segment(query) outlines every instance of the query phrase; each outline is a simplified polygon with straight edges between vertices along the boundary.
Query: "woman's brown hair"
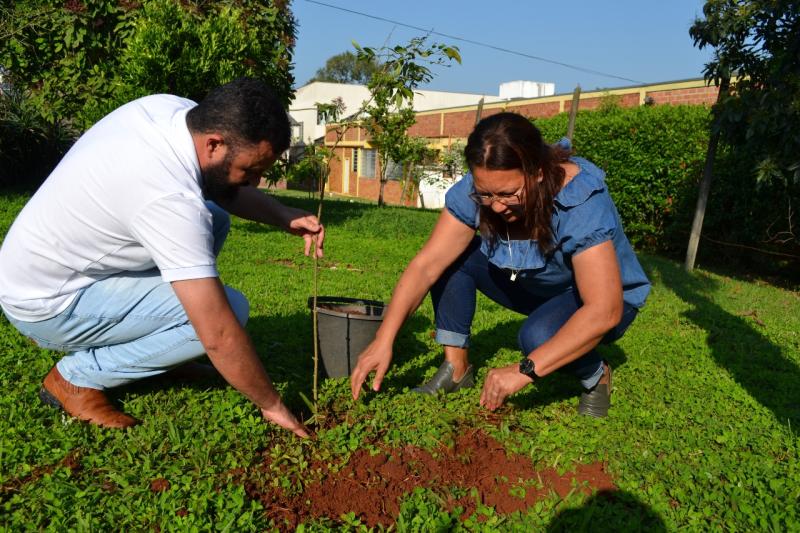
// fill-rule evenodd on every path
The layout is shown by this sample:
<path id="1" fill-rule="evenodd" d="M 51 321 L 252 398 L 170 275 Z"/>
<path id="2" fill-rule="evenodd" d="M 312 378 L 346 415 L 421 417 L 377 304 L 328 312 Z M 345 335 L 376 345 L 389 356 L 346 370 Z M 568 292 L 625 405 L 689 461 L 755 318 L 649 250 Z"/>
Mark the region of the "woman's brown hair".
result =
<path id="1" fill-rule="evenodd" d="M 507 170 L 518 169 L 523 173 L 525 181 L 522 198 L 524 209 L 521 220 L 527 234 L 536 240 L 541 251 L 546 254 L 554 247 L 551 220 L 554 207 L 554 198 L 563 185 L 565 173 L 560 164 L 567 161 L 571 151 L 563 147 L 544 143 L 540 132 L 529 119 L 515 113 L 503 112 L 481 120 L 470 135 L 465 150 L 465 157 L 470 169 L 483 168 L 490 170 Z M 507 223 L 488 206 L 480 206 L 480 233 L 493 244 L 500 229 Z"/>

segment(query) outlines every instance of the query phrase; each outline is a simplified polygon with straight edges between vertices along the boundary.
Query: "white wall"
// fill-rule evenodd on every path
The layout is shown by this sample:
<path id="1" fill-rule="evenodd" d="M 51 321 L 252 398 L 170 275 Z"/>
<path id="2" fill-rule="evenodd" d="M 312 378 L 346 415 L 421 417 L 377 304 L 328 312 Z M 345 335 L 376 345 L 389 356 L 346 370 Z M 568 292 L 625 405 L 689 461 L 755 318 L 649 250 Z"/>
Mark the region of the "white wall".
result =
<path id="1" fill-rule="evenodd" d="M 325 133 L 325 125 L 317 125 L 316 103 L 329 103 L 337 97 L 342 98 L 345 105 L 343 116 L 350 116 L 360 109 L 364 101 L 369 100 L 369 92 L 366 86 L 360 85 L 323 82 L 312 82 L 296 90 L 295 98 L 289 108 L 289 113 L 294 120 L 303 124 L 303 139 L 292 140 L 292 144 L 305 143 L 313 143 L 315 139 L 323 137 Z M 500 101 L 501 97 L 495 96 L 470 93 L 460 93 L 440 91 L 419 90 L 415 92 L 413 110 L 418 111 L 467 105 L 475 105 L 483 96 L 485 103 Z"/>
<path id="2" fill-rule="evenodd" d="M 428 209 L 436 209 L 443 208 L 445 204 L 445 194 L 450 187 L 462 178 L 462 176 L 458 176 L 454 178 L 444 178 L 441 171 L 428 171 L 420 180 L 419 190 L 424 202 L 424 207 Z M 423 207 L 423 203 L 418 196 L 417 201 L 417 207 Z"/>
<path id="3" fill-rule="evenodd" d="M 303 139 L 297 140 L 293 139 L 291 143 L 295 144 L 300 142 L 311 143 L 325 134 L 325 124 L 317 125 L 316 103 L 326 104 L 338 97 L 342 99 L 345 105 L 344 117 L 357 111 L 365 100 L 369 98 L 369 90 L 363 85 L 317 82 L 313 82 L 297 89 L 295 98 L 289 108 L 289 114 L 296 121 L 303 124 Z"/>
<path id="4" fill-rule="evenodd" d="M 555 83 L 540 82 L 524 80 L 517 80 L 503 83 L 499 85 L 499 94 L 502 99 L 521 98 L 533 98 L 537 97 L 550 96 L 555 93 Z"/>

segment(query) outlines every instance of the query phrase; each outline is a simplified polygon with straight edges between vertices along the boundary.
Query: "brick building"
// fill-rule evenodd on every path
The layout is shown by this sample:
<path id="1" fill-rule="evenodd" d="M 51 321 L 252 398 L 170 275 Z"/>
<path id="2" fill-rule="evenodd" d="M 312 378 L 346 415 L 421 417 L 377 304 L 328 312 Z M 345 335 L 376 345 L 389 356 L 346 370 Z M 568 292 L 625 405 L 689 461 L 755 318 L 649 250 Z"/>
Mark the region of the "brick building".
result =
<path id="1" fill-rule="evenodd" d="M 332 164 L 327 189 L 331 194 L 377 200 L 379 185 L 379 165 L 376 151 L 371 147 L 364 131 L 359 128 L 351 128 L 335 148 L 337 157 Z M 597 108 L 609 95 L 613 95 L 621 107 L 630 107 L 644 105 L 710 105 L 715 102 L 718 90 L 715 85 L 707 86 L 703 78 L 682 81 L 582 92 L 579 101 L 579 109 L 584 110 Z M 457 141 L 465 142 L 467 137 L 474 127 L 478 106 L 470 105 L 422 111 L 416 114 L 416 122 L 408 131 L 408 135 L 427 138 L 431 147 L 442 147 Z M 532 118 L 545 118 L 569 111 L 572 101 L 572 93 L 534 98 L 522 98 L 484 104 L 481 111 L 481 118 L 503 111 L 516 112 Z M 385 186 L 384 198 L 387 203 L 410 205 L 418 205 L 417 197 L 408 198 L 401 202 L 402 183 L 390 179 Z M 336 140 L 336 134 L 331 128 L 325 136 L 325 145 L 332 146 Z"/>

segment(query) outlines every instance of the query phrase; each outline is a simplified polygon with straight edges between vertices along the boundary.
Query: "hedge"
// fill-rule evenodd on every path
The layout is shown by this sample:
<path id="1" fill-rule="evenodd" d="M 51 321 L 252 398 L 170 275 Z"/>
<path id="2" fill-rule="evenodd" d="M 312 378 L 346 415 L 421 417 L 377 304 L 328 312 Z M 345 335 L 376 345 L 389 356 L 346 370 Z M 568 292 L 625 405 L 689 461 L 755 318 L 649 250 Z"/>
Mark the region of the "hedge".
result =
<path id="1" fill-rule="evenodd" d="M 622 108 L 611 105 L 595 111 L 580 111 L 577 116 L 573 144 L 576 154 L 591 160 L 606 171 L 608 187 L 623 220 L 628 237 L 637 248 L 678 257 L 685 253 L 709 139 L 710 109 L 703 106 L 649 106 Z M 714 179 L 704 222 L 700 259 L 710 263 L 714 260 L 735 261 L 746 267 L 754 266 L 774 274 L 789 274 L 800 265 L 800 241 L 793 228 L 797 223 L 794 211 L 800 208 L 800 187 L 796 184 L 760 184 L 756 182 L 754 163 L 758 158 L 741 148 L 736 149 L 721 145 L 714 168 Z M 567 129 L 567 115 L 563 113 L 551 118 L 533 120 L 546 139 L 552 142 L 562 138 Z"/>

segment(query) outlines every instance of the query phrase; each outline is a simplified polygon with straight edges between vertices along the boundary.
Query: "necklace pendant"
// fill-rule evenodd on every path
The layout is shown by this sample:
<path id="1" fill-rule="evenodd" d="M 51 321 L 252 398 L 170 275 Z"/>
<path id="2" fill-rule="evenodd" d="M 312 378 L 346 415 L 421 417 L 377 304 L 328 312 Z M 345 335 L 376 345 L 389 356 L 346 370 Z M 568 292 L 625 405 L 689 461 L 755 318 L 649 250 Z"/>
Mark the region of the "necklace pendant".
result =
<path id="1" fill-rule="evenodd" d="M 516 272 L 512 272 L 511 277 L 510 275 L 510 279 L 513 283 L 515 281 L 517 277 L 517 273 Z"/>

